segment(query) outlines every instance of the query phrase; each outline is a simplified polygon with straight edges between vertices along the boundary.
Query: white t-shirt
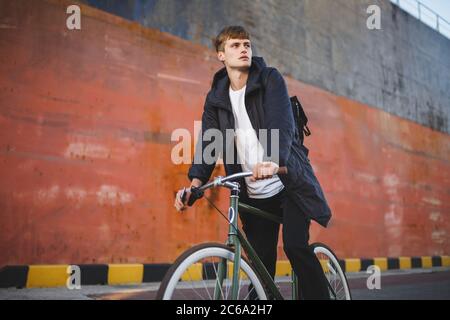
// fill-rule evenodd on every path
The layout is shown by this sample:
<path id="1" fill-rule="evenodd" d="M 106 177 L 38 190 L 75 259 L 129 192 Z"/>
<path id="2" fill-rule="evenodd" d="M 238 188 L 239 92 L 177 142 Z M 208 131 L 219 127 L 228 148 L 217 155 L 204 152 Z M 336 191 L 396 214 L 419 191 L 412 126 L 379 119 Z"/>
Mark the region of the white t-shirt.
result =
<path id="1" fill-rule="evenodd" d="M 252 171 L 255 164 L 263 161 L 264 150 L 258 139 L 255 131 L 248 116 L 245 105 L 245 92 L 246 86 L 237 91 L 233 91 L 230 85 L 229 94 L 235 120 L 235 134 L 237 153 L 241 163 L 242 171 Z M 252 198 L 262 199 L 271 197 L 279 193 L 284 187 L 281 181 L 276 174 L 272 178 L 254 181 L 250 181 L 250 177 L 246 178 L 247 189 L 249 197 Z"/>

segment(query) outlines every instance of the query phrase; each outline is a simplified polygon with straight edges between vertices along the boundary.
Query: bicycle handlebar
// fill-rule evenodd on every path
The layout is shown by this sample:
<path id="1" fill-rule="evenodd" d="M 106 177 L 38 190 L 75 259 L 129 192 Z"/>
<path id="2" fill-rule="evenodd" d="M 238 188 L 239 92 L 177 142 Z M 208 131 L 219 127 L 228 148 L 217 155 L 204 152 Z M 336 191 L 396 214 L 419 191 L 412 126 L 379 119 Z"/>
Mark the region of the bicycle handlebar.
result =
<path id="1" fill-rule="evenodd" d="M 229 181 L 233 181 L 242 178 L 251 176 L 254 174 L 251 172 L 242 172 L 223 177 L 217 177 L 212 181 L 198 188 L 201 192 L 209 188 L 224 184 L 225 183 Z M 288 173 L 287 167 L 279 167 L 277 173 L 275 174 L 279 174 L 283 175 Z"/>
<path id="2" fill-rule="evenodd" d="M 191 195 L 189 199 L 188 204 L 190 207 L 198 199 L 202 197 L 204 190 L 213 187 L 220 186 L 224 186 L 230 188 L 235 187 L 229 182 L 231 181 L 246 177 L 252 176 L 254 174 L 251 172 L 242 172 L 223 177 L 217 177 L 212 181 L 198 188 L 192 187 L 191 190 Z M 287 167 L 279 167 L 276 174 L 287 174 L 288 172 Z M 184 204 L 187 191 L 184 187 L 181 197 L 182 201 Z"/>

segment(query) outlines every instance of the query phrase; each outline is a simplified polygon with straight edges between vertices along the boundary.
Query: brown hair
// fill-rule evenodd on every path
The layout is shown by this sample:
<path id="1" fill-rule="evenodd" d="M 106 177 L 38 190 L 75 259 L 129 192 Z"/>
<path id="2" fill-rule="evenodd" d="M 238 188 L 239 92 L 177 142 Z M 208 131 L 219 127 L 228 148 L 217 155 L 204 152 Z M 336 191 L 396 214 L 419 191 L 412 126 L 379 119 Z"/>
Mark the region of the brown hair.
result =
<path id="1" fill-rule="evenodd" d="M 241 26 L 229 26 L 222 29 L 216 38 L 212 39 L 214 48 L 215 46 L 216 52 L 223 51 L 224 51 L 224 45 L 227 39 L 250 39 L 250 36 L 247 30 L 243 29 L 245 28 Z"/>

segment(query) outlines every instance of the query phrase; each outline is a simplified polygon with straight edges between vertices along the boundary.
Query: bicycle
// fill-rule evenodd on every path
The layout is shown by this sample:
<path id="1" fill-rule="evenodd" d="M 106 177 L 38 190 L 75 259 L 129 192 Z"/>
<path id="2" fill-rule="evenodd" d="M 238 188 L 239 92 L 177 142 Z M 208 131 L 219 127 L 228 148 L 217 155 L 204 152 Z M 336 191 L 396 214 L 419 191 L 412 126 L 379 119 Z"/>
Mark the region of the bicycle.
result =
<path id="1" fill-rule="evenodd" d="M 205 243 L 197 245 L 187 250 L 179 256 L 169 269 L 163 279 L 155 298 L 164 300 L 201 299 L 219 300 L 224 299 L 240 300 L 255 299 L 264 300 L 268 299 L 283 300 L 284 297 L 253 248 L 238 227 L 238 210 L 258 215 L 281 224 L 281 218 L 273 214 L 239 202 L 239 183 L 234 181 L 242 178 L 252 176 L 252 172 L 243 172 L 224 177 L 215 177 L 212 181 L 197 189 L 201 194 L 209 188 L 224 187 L 230 190 L 230 205 L 228 211 L 229 232 L 226 244 L 216 243 Z M 351 295 L 346 276 L 341 267 L 338 258 L 328 246 L 320 243 L 314 243 L 310 245 L 320 262 L 328 282 L 328 286 L 331 299 L 340 300 L 351 300 Z M 297 284 L 298 280 L 293 270 L 291 270 L 291 278 L 288 282 L 291 286 L 290 291 L 292 299 L 298 299 Z M 287 168 L 280 167 L 277 174 L 287 174 Z M 246 257 L 242 256 L 242 251 L 246 252 Z"/>

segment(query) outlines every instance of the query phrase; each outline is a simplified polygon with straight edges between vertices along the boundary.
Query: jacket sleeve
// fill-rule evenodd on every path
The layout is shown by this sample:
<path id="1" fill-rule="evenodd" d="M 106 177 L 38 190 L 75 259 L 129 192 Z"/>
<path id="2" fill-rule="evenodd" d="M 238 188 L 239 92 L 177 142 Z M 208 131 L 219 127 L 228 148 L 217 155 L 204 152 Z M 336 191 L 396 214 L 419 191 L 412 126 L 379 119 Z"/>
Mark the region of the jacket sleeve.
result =
<path id="1" fill-rule="evenodd" d="M 277 162 L 273 155 L 271 154 L 272 138 L 271 129 L 279 129 L 279 137 L 278 148 L 279 146 L 278 162 L 279 166 L 286 166 L 290 153 L 291 148 L 295 135 L 295 124 L 290 100 L 285 82 L 280 72 L 276 68 L 272 68 L 269 72 L 264 93 L 264 107 L 266 128 L 269 129 L 267 143 L 268 154 L 273 161 Z"/>
<path id="2" fill-rule="evenodd" d="M 204 110 L 202 116 L 202 129 L 199 135 L 196 146 L 195 151 L 193 162 L 188 172 L 188 178 L 192 180 L 196 178 L 200 179 L 204 184 L 208 181 L 215 167 L 219 154 L 218 152 L 213 155 L 214 163 L 207 163 L 203 156 L 205 148 L 212 142 L 208 141 L 202 141 L 205 139 L 202 139 L 204 133 L 209 129 L 219 129 L 219 124 L 218 120 L 217 111 L 213 109 L 214 108 L 205 101 Z"/>

